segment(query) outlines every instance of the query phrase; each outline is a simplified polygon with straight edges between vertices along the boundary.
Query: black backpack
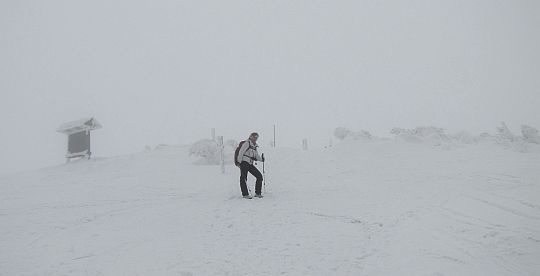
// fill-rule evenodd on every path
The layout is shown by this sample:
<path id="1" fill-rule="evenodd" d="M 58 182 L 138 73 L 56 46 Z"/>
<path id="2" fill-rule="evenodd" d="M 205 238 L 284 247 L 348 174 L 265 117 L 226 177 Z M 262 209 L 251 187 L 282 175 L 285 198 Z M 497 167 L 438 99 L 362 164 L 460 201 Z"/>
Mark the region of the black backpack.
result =
<path id="1" fill-rule="evenodd" d="M 245 141 L 241 141 L 235 151 L 234 158 L 234 162 L 236 166 L 240 166 L 240 163 L 236 160 L 238 159 L 239 151 L 242 146 L 246 141 L 244 140 Z"/>

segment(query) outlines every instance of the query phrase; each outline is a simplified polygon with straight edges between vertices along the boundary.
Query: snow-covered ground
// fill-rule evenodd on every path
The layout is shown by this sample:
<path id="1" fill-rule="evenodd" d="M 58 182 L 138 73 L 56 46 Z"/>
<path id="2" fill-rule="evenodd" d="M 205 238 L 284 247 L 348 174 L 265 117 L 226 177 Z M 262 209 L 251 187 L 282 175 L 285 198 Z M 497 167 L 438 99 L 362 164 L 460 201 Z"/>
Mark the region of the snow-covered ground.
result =
<path id="1" fill-rule="evenodd" d="M 267 181 L 265 199 L 241 200 L 236 166 L 228 166 L 224 175 L 218 166 L 196 165 L 193 158 L 188 156 L 189 147 L 167 147 L 126 156 L 78 162 L 32 172 L 0 177 L 0 275 L 325 275 L 540 275 L 540 149 L 534 144 L 524 153 L 489 142 L 448 148 L 395 140 L 345 141 L 329 149 L 305 151 L 283 148 L 262 150 L 267 157 L 266 171 Z"/>

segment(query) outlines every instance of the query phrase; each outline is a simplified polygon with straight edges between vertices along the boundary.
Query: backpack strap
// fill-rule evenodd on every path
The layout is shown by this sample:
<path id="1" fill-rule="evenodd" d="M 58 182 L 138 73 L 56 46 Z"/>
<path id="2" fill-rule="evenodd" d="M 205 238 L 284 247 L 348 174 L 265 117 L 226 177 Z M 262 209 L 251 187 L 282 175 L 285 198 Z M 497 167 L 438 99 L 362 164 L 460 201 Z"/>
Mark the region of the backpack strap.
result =
<path id="1" fill-rule="evenodd" d="M 251 145 L 251 141 L 249 139 L 244 142 L 248 142 L 248 151 L 249 149 L 256 150 L 257 150 L 257 147 L 255 146 L 252 147 Z M 255 160 L 254 157 L 250 156 L 245 154 L 245 151 L 243 155 L 244 156 L 251 158 L 253 160 Z M 247 153 L 247 150 L 246 151 Z"/>

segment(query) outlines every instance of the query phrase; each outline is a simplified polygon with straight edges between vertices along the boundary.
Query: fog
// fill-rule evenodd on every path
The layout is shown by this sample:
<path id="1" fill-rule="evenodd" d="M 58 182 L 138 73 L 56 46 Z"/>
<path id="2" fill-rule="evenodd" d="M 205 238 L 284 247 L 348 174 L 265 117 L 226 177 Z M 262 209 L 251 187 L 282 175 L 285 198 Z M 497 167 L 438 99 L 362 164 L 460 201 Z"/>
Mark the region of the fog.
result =
<path id="1" fill-rule="evenodd" d="M 272 139 L 272 125 L 277 124 L 277 146 L 301 147 L 301 139 L 307 138 L 314 147 L 323 147 L 332 137 L 333 128 L 340 126 L 367 130 L 376 135 L 389 136 L 390 128 L 434 125 L 451 131 L 492 132 L 502 120 L 516 133 L 522 123 L 540 127 L 540 1 L 88 1 L 3 1 L 0 6 L 0 175 L 63 163 L 67 137 L 54 131 L 63 122 L 94 116 L 104 127 L 92 133 L 92 150 L 95 155 L 105 157 L 140 151 L 147 145 L 170 144 L 189 144 L 199 139 L 210 137 L 211 127 L 227 139 L 242 139 L 255 130 L 261 134 L 261 144 L 266 147 Z"/>

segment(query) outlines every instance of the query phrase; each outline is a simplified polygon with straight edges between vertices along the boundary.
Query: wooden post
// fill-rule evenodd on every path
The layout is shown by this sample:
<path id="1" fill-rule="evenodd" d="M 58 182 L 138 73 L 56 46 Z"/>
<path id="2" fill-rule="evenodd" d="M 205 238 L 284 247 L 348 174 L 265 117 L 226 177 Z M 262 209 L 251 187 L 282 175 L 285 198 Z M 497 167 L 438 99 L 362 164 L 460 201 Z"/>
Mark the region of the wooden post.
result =
<path id="1" fill-rule="evenodd" d="M 224 151 L 224 137 L 222 136 L 218 136 L 217 139 L 218 144 L 220 148 L 220 161 L 221 169 L 222 173 L 225 173 L 225 168 Z"/>
<path id="2" fill-rule="evenodd" d="M 275 149 L 276 145 L 276 126 L 274 123 L 273 128 L 273 146 Z"/>

